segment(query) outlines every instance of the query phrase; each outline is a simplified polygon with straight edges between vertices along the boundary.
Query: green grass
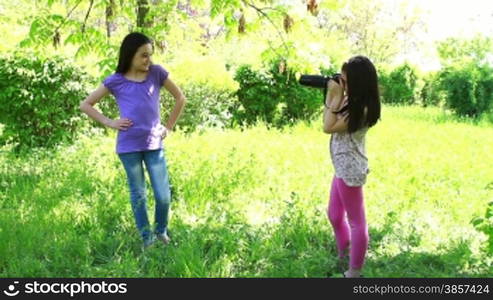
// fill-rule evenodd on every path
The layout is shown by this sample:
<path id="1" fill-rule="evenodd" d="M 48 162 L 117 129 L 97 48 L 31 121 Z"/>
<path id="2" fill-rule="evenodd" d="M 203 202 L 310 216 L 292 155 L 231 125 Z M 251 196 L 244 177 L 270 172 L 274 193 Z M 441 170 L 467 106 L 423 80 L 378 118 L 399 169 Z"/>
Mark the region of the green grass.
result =
<path id="1" fill-rule="evenodd" d="M 143 253 L 131 212 L 123 169 L 114 151 L 114 136 L 82 137 L 72 146 L 48 153 L 35 152 L 17 159 L 5 149 L 0 154 L 0 277 L 312 277 L 337 276 L 335 246 L 332 230 L 326 216 L 329 187 L 333 172 L 328 152 L 328 136 L 322 133 L 319 121 L 311 125 L 301 124 L 283 131 L 269 130 L 261 125 L 245 130 L 214 130 L 188 135 L 176 133 L 167 140 L 167 154 L 173 197 L 170 225 L 173 244 L 166 248 L 158 245 Z M 487 236 L 477 231 L 470 222 L 473 218 L 484 214 L 488 202 L 493 199 L 493 151 L 493 127 L 484 123 L 477 125 L 450 117 L 435 109 L 384 107 L 382 121 L 368 133 L 367 146 L 371 171 L 364 191 L 370 234 L 370 244 L 364 271 L 366 277 L 492 277 L 492 253 L 487 252 Z M 149 189 L 149 213 L 153 214 L 152 193 Z"/>

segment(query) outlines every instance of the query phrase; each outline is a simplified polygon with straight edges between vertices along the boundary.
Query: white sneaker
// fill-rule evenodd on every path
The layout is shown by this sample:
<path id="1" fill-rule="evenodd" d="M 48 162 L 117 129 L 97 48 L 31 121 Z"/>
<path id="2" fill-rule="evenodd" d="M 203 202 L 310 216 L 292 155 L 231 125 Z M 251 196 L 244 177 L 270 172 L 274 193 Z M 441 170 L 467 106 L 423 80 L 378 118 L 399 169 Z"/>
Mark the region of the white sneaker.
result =
<path id="1" fill-rule="evenodd" d="M 157 239 L 161 241 L 164 245 L 168 245 L 170 243 L 170 239 L 168 235 L 166 234 L 168 233 L 162 233 L 164 234 L 159 234 L 157 235 Z"/>

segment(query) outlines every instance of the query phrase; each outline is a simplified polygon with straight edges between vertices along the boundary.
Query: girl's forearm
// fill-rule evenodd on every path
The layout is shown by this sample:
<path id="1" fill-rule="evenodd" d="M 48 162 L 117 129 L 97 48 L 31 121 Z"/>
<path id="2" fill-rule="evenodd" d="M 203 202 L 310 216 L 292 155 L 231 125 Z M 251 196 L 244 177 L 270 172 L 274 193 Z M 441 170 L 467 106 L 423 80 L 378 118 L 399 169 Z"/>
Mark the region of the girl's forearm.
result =
<path id="1" fill-rule="evenodd" d="M 335 112 L 339 110 L 342 100 L 342 95 L 338 95 L 332 96 L 328 95 L 327 98 L 326 106 L 324 108 L 324 112 L 323 116 L 324 122 L 324 130 L 326 131 L 332 127 L 337 121 L 337 116 Z"/>
<path id="2" fill-rule="evenodd" d="M 344 95 L 342 94 L 339 94 L 331 96 L 330 101 L 327 106 L 328 106 L 329 109 L 334 112 L 340 110 L 341 108 L 341 103 L 342 105 Z"/>
<path id="3" fill-rule="evenodd" d="M 326 107 L 324 109 L 324 129 L 329 129 L 335 124 L 337 120 L 336 115 L 332 110 Z"/>
<path id="4" fill-rule="evenodd" d="M 183 108 L 186 102 L 186 100 L 182 95 L 181 97 L 176 99 L 175 105 L 166 124 L 166 129 L 167 127 L 171 131 L 174 127 L 177 121 L 183 110 Z"/>
<path id="5" fill-rule="evenodd" d="M 81 111 L 82 111 L 88 115 L 89 117 L 105 126 L 109 126 L 109 125 L 112 120 L 108 118 L 102 114 L 92 106 L 86 103 L 82 103 L 80 107 Z"/>

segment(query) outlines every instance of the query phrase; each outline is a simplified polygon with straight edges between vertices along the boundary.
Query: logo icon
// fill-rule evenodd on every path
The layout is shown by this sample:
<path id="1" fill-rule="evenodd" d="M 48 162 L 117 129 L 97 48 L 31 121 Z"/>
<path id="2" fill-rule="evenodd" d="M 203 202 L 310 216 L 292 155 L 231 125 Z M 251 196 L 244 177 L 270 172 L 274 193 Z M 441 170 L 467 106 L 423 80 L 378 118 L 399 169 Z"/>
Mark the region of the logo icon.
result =
<path id="1" fill-rule="evenodd" d="M 16 284 L 20 283 L 18 281 L 14 281 L 14 284 L 8 286 L 8 290 L 4 290 L 4 294 L 11 297 L 13 296 L 17 296 L 19 293 L 19 291 L 16 291 L 15 288 L 15 284 Z"/>

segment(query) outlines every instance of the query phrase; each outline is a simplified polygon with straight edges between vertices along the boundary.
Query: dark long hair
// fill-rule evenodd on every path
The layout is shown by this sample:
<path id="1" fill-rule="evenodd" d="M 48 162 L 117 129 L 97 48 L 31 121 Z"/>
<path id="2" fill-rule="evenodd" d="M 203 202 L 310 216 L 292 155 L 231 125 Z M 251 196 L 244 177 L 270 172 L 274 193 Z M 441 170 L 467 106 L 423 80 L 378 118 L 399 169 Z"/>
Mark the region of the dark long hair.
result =
<path id="1" fill-rule="evenodd" d="M 354 56 L 342 65 L 342 71 L 346 73 L 348 92 L 348 104 L 340 110 L 343 111 L 348 110 L 348 132 L 352 133 L 364 127 L 371 127 L 375 125 L 380 118 L 381 109 L 378 85 L 378 78 L 376 70 L 372 62 L 366 56 Z M 367 111 L 366 118 L 364 112 L 366 107 Z"/>
<path id="2" fill-rule="evenodd" d="M 148 37 L 141 33 L 136 32 L 132 32 L 124 38 L 120 47 L 118 64 L 116 70 L 117 73 L 126 73 L 130 69 L 132 61 L 139 47 L 146 44 L 152 44 L 152 41 Z"/>

